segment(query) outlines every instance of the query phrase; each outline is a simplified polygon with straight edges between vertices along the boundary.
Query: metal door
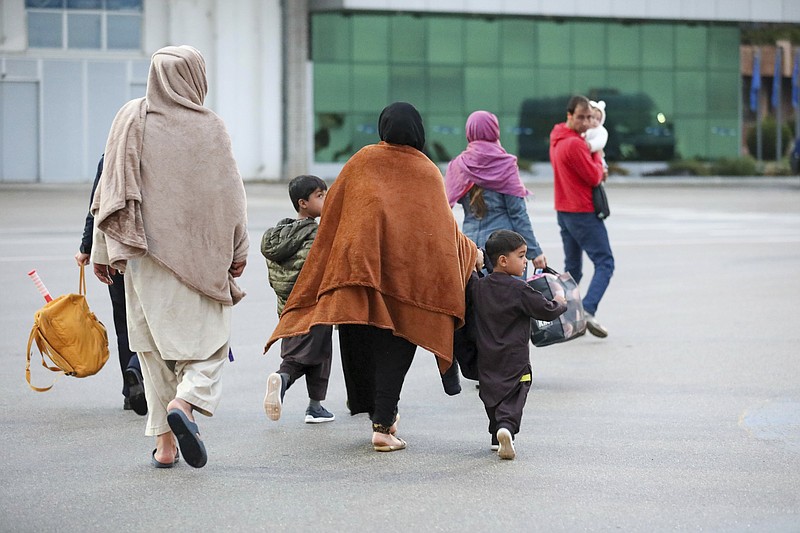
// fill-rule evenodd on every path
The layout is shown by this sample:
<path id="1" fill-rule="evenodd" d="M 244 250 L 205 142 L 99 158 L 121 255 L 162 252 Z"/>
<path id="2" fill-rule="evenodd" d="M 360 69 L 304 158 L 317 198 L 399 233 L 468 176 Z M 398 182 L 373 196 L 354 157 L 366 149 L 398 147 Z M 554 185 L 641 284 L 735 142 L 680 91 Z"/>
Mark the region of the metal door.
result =
<path id="1" fill-rule="evenodd" d="M 13 182 L 32 182 L 39 180 L 39 86 L 37 82 L 22 82 L 0 81 L 0 181 Z"/>

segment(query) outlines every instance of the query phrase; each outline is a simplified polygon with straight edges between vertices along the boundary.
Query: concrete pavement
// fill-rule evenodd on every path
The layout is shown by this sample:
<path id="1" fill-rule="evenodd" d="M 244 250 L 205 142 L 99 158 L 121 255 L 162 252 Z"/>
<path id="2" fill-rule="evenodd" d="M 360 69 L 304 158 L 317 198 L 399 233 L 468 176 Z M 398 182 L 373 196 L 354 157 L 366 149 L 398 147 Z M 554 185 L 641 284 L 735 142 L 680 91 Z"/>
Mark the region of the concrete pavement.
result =
<path id="1" fill-rule="evenodd" d="M 24 352 L 34 312 L 44 303 L 25 274 L 35 267 L 53 294 L 77 291 L 78 274 L 74 261 L 88 201 L 89 185 L 0 186 L 0 497 L 0 531 L 338 531 L 380 529 L 399 531 L 800 531 L 800 340 L 796 304 L 800 297 L 800 187 L 795 180 L 724 180 L 720 183 L 613 179 L 607 188 L 613 214 L 607 223 L 618 268 L 597 316 L 612 332 L 605 341 L 587 336 L 572 342 L 531 351 L 535 379 L 517 445 L 517 460 L 501 462 L 490 450 L 483 408 L 470 381 L 456 398 L 443 394 L 432 355 L 419 349 L 402 394 L 400 434 L 410 444 L 406 451 L 377 455 L 369 445 L 370 427 L 365 415 L 348 416 L 337 344 L 327 407 L 337 415 L 336 422 L 317 426 L 302 423 L 307 397 L 301 381 L 288 392 L 282 420 L 269 422 L 261 407 L 267 374 L 278 367 L 277 347 L 262 357 L 262 345 L 276 324 L 275 301 L 258 248 L 263 229 L 293 212 L 283 185 L 248 184 L 251 254 L 241 283 L 249 295 L 234 308 L 232 345 L 236 360 L 225 369 L 223 401 L 215 418 L 197 417 L 209 452 L 209 464 L 199 471 L 182 464 L 171 470 L 154 470 L 148 463 L 153 440 L 143 436 L 144 419 L 122 409 L 121 380 L 115 355 L 110 303 L 104 286 L 89 278 L 89 304 L 110 330 L 112 357 L 99 375 L 83 379 L 61 377 L 49 393 L 33 393 L 24 381 Z M 534 228 L 551 264 L 561 270 L 563 261 L 549 185 L 542 179 L 530 180 L 536 196 L 529 204 Z M 50 373 L 36 366 L 34 380 L 49 383 Z"/>

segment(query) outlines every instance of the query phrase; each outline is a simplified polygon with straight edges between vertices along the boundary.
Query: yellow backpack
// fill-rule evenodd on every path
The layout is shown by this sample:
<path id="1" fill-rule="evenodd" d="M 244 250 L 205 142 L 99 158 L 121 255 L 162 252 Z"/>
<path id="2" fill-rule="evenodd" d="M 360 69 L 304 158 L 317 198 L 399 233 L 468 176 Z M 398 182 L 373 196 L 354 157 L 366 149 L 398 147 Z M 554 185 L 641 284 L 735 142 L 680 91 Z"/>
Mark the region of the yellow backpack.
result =
<path id="1" fill-rule="evenodd" d="M 76 377 L 84 377 L 96 374 L 105 364 L 109 356 L 107 332 L 104 326 L 89 309 L 85 298 L 86 290 L 84 267 L 80 266 L 79 294 L 63 295 L 50 301 L 34 314 L 34 324 L 29 338 L 27 350 L 26 379 L 31 389 L 40 393 L 51 389 L 54 383 L 45 388 L 32 386 L 30 368 L 32 343 L 35 341 L 42 357 L 42 366 L 52 371 Z M 45 354 L 57 366 L 50 366 L 44 361 Z"/>

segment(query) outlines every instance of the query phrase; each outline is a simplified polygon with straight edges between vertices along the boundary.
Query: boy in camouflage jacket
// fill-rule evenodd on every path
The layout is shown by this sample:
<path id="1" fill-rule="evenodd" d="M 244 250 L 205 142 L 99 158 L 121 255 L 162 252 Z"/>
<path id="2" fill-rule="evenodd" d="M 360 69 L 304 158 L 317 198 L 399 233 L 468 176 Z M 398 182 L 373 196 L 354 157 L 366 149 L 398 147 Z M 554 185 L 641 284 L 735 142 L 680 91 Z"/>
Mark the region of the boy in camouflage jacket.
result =
<path id="1" fill-rule="evenodd" d="M 277 309 L 280 316 L 292 290 L 316 235 L 318 226 L 316 219 L 321 213 L 327 189 L 326 183 L 316 176 L 302 175 L 289 182 L 289 196 L 298 215 L 296 219 L 286 218 L 265 232 L 262 239 L 261 250 L 266 259 L 271 287 L 275 290 L 278 302 Z M 320 423 L 333 421 L 335 417 L 320 404 L 326 396 L 331 367 L 332 349 L 332 326 L 322 325 L 312 327 L 309 334 L 283 339 L 281 345 L 281 364 L 278 371 L 269 375 L 264 403 L 265 412 L 270 419 L 276 420 L 280 418 L 285 391 L 300 377 L 305 376 L 310 401 L 305 416 L 305 423 Z"/>

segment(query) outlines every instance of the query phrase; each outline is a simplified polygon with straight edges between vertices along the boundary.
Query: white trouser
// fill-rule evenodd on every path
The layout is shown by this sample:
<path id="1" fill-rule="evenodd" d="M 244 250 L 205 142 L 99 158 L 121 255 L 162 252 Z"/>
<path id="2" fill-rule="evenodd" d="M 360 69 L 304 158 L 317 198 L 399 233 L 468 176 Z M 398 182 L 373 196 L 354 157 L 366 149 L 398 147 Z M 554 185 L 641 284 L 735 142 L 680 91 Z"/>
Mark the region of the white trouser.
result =
<path id="1" fill-rule="evenodd" d="M 158 352 L 142 352 L 138 353 L 144 379 L 145 393 L 148 409 L 148 415 L 145 435 L 155 436 L 171 431 L 167 422 L 167 404 L 175 398 L 179 398 L 189 403 L 198 411 L 207 416 L 212 416 L 221 398 L 221 375 L 230 345 L 226 343 L 205 360 L 164 360 Z"/>

